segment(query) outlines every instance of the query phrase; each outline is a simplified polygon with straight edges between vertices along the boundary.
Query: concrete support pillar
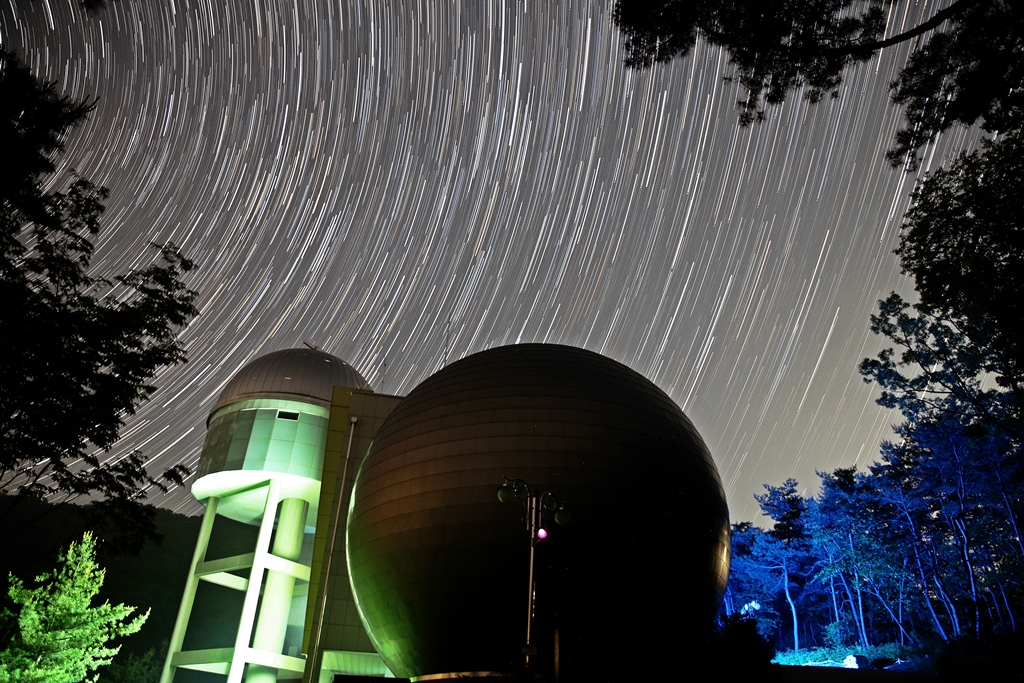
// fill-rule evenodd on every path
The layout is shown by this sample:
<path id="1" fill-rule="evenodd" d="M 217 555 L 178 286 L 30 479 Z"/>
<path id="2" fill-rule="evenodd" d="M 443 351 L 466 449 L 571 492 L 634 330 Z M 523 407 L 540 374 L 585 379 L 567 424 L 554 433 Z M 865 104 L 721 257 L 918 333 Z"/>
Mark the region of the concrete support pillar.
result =
<path id="1" fill-rule="evenodd" d="M 160 683 L 172 683 L 175 669 L 171 663 L 175 654 L 181 651 L 188 622 L 190 618 L 198 585 L 197 567 L 205 558 L 218 506 L 219 497 L 211 497 L 208 501 L 183 594 L 173 632 L 168 645 L 168 652 L 161 675 Z"/>
<path id="2" fill-rule="evenodd" d="M 269 487 L 263 518 L 261 522 L 248 586 L 245 597 L 235 644 L 235 655 L 231 663 L 228 676 L 228 683 L 241 683 L 243 670 L 246 662 L 245 657 L 238 654 L 248 651 L 260 595 L 273 528 L 280 496 L 280 484 L 275 480 L 270 480 Z"/>
<path id="3" fill-rule="evenodd" d="M 282 654 L 295 583 L 295 576 L 270 570 L 265 579 L 258 621 L 253 639 L 253 649 L 276 654 Z M 290 498 L 282 501 L 280 516 L 274 538 L 273 555 L 292 561 L 298 560 L 301 552 L 307 512 L 307 502 L 298 498 Z M 276 668 L 250 664 L 245 683 L 275 683 L 277 679 Z"/>

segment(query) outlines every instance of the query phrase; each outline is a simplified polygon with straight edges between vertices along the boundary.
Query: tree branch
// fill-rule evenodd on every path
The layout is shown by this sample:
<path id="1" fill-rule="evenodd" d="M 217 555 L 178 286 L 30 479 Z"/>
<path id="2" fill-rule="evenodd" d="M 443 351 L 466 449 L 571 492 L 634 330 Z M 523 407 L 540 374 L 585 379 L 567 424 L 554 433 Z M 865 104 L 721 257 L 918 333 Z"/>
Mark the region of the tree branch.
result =
<path id="1" fill-rule="evenodd" d="M 863 54 L 867 55 L 883 48 L 895 45 L 917 37 L 939 26 L 947 20 L 965 12 L 975 5 L 991 2 L 993 0 L 958 0 L 947 8 L 936 13 L 933 17 L 909 30 L 886 39 L 867 43 L 855 43 L 839 46 L 816 48 L 800 48 L 789 45 L 755 45 L 759 49 L 801 57 L 837 57 L 849 55 Z M 703 32 L 712 43 L 727 44 L 728 36 L 720 32 L 702 28 Z"/>
<path id="2" fill-rule="evenodd" d="M 880 49 L 894 45 L 919 36 L 937 27 L 947 20 L 966 11 L 975 5 L 985 2 L 991 2 L 991 0 L 959 0 L 945 9 L 937 13 L 932 18 L 908 31 L 891 37 L 887 39 L 868 44 L 853 46 L 846 48 L 834 48 L 835 52 L 824 50 L 825 54 L 851 54 L 861 51 L 868 51 L 873 52 Z"/>

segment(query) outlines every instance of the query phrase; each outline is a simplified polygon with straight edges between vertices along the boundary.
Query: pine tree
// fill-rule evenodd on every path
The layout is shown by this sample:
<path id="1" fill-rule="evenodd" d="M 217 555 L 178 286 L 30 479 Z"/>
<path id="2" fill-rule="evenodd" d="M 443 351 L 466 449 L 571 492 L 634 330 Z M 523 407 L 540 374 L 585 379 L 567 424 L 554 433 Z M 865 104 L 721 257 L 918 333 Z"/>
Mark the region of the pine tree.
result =
<path id="1" fill-rule="evenodd" d="M 98 680 L 97 668 L 111 663 L 121 645 L 110 645 L 112 639 L 136 633 L 146 621 L 149 612 L 130 618 L 136 608 L 119 604 L 113 607 L 108 602 L 92 607 L 92 602 L 102 586 L 105 573 L 95 562 L 95 539 L 87 532 L 80 543 L 74 543 L 60 556 L 57 571 L 37 577 L 38 587 L 28 588 L 16 577 L 10 576 L 9 596 L 18 609 L 16 614 L 8 609 L 3 616 L 3 630 L 9 639 L 0 652 L 0 683 L 75 683 Z"/>

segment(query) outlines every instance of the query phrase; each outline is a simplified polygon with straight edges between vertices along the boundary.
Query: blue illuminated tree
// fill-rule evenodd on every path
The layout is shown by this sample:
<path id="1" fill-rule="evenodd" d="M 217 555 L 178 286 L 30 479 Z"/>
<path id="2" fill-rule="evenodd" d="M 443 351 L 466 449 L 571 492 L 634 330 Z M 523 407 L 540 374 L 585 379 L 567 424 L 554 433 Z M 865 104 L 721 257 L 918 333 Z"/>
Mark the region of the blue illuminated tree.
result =
<path id="1" fill-rule="evenodd" d="M 766 531 L 748 522 L 733 524 L 731 532 L 732 553 L 728 588 L 725 598 L 727 615 L 749 616 L 756 619 L 760 633 L 771 637 L 776 631 L 779 624 L 779 614 L 775 607 L 774 597 L 777 580 L 771 570 L 762 565 L 758 550 L 763 543 Z"/>
<path id="2" fill-rule="evenodd" d="M 867 649 L 873 642 L 871 624 L 881 621 L 874 616 L 889 618 L 898 630 L 900 644 L 906 644 L 913 639 L 905 624 L 911 581 L 900 534 L 895 531 L 890 516 L 892 510 L 880 500 L 876 479 L 868 473 L 858 472 L 856 467 L 835 469 L 832 473 L 819 473 L 821 488 L 811 503 L 808 526 L 818 563 L 815 579 L 823 584 L 827 583 L 833 619 L 829 632 L 833 644 L 844 644 L 848 614 L 858 645 Z"/>
<path id="3" fill-rule="evenodd" d="M 782 594 L 790 612 L 794 650 L 800 649 L 797 601 L 808 576 L 810 560 L 810 538 L 805 529 L 807 504 L 798 492 L 796 479 L 789 478 L 779 487 L 765 485 L 766 493 L 754 496 L 764 514 L 775 522 L 773 527 L 757 537 L 751 549 L 751 562 L 765 572 L 764 576 L 774 578 L 774 590 Z"/>

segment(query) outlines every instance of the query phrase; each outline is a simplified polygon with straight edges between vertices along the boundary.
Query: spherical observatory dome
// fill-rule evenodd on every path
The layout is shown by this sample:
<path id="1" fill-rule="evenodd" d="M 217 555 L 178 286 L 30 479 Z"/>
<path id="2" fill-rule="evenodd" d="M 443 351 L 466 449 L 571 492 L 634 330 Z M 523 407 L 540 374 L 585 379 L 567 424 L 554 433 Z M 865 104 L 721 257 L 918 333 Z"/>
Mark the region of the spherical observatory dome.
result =
<path id="1" fill-rule="evenodd" d="M 417 386 L 394 410 L 380 428 L 358 474 L 347 526 L 348 563 L 355 598 L 371 640 L 395 675 L 412 678 L 464 672 L 510 672 L 522 667 L 527 625 L 530 541 L 520 501 L 500 502 L 496 494 L 505 477 L 523 479 L 535 493 L 550 491 L 572 511 L 572 523 L 558 527 L 549 511 L 543 520 L 548 537 L 536 544 L 532 669 L 559 670 L 561 681 L 624 681 L 687 667 L 679 653 L 709 628 L 725 590 L 729 561 L 728 511 L 718 472 L 700 435 L 675 403 L 655 385 L 626 366 L 592 352 L 566 346 L 525 344 L 487 350 L 449 365 Z"/>

